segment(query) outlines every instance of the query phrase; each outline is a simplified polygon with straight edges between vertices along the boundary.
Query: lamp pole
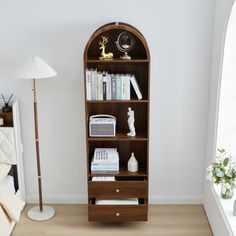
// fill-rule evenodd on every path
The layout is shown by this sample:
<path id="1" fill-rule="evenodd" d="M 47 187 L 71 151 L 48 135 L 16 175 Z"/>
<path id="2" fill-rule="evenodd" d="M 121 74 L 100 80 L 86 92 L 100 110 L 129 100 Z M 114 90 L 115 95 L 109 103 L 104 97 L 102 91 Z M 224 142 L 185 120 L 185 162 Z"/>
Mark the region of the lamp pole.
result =
<path id="1" fill-rule="evenodd" d="M 40 157 L 39 140 L 38 123 L 38 114 L 37 103 L 36 86 L 36 82 L 34 78 L 33 80 L 33 86 L 34 104 L 34 118 L 35 134 L 35 138 L 36 152 L 37 166 L 38 182 L 39 200 L 39 207 L 40 211 L 43 211 L 42 191 L 42 181 L 41 174 Z"/>
<path id="2" fill-rule="evenodd" d="M 23 66 L 19 72 L 19 77 L 22 79 L 29 79 L 32 84 L 33 105 L 34 107 L 34 116 L 35 146 L 37 166 L 37 172 L 39 200 L 39 204 L 36 206 L 28 210 L 28 217 L 33 220 L 39 221 L 43 221 L 51 219 L 55 215 L 55 211 L 52 207 L 43 205 L 42 186 L 42 178 L 41 174 L 40 155 L 39 137 L 38 120 L 38 109 L 37 104 L 36 81 L 38 79 L 44 79 L 53 77 L 57 75 L 57 72 L 53 69 L 44 61 L 39 57 L 30 57 L 26 64 Z"/>

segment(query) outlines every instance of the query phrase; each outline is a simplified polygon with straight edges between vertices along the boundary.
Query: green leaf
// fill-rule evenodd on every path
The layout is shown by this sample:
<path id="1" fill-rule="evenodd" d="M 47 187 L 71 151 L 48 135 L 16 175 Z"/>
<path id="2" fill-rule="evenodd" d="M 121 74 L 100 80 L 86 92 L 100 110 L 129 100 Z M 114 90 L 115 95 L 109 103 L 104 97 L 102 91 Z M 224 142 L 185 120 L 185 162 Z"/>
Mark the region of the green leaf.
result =
<path id="1" fill-rule="evenodd" d="M 225 158 L 223 162 L 223 165 L 226 167 L 227 166 L 229 162 L 229 158 Z"/>

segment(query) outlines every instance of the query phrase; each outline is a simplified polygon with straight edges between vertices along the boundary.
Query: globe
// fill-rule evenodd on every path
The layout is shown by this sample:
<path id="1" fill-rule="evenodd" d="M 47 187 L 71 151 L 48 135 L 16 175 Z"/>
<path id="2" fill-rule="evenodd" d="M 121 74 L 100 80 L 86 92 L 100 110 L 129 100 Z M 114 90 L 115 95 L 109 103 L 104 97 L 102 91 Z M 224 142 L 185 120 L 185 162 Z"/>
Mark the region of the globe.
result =
<path id="1" fill-rule="evenodd" d="M 125 54 L 124 55 L 120 57 L 123 59 L 131 59 L 131 58 L 128 54 L 128 52 L 130 52 L 134 46 L 135 40 L 134 42 L 134 37 L 131 35 L 133 34 L 131 34 L 126 31 L 125 31 L 121 33 L 120 33 L 117 39 L 116 44 L 117 47 L 119 51 L 120 51 Z"/>

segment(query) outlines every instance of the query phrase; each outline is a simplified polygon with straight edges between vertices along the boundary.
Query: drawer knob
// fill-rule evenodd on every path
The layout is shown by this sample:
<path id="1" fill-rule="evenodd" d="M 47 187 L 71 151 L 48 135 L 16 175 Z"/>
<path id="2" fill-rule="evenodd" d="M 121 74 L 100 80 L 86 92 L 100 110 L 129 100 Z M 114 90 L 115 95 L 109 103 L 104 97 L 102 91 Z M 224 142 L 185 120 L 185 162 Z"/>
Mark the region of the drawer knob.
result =
<path id="1" fill-rule="evenodd" d="M 117 211 L 116 216 L 119 217 L 120 215 L 119 211 L 118 213 Z"/>
<path id="2" fill-rule="evenodd" d="M 119 193 L 121 191 L 118 189 L 116 189 L 116 193 Z"/>

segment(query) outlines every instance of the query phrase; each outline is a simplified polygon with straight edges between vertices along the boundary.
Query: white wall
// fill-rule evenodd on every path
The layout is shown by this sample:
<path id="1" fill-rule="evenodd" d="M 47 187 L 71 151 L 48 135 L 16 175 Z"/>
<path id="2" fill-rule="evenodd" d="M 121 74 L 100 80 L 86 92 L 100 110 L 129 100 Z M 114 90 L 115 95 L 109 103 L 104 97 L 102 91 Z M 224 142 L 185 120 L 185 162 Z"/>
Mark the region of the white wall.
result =
<path id="1" fill-rule="evenodd" d="M 236 39 L 236 6 L 235 4 L 232 10 L 230 17 L 227 28 L 227 32 L 225 42 L 224 57 L 223 62 L 222 79 L 220 93 L 219 116 L 217 136 L 218 136 L 217 141 L 217 147 L 222 148 L 226 148 L 226 149 L 230 147 L 231 154 L 233 159 L 236 159 L 236 98 L 236 69 L 235 65 L 236 59 L 236 43 L 235 45 Z"/>
<path id="2" fill-rule="evenodd" d="M 37 55 L 41 57 L 57 70 L 59 76 L 55 79 L 40 81 L 38 85 L 40 138 L 44 189 L 44 197 L 47 202 L 83 202 L 86 198 L 86 180 L 84 109 L 83 78 L 82 61 L 85 44 L 95 29 L 106 23 L 116 21 L 121 21 L 129 23 L 135 26 L 143 33 L 147 40 L 151 51 L 151 102 L 150 185 L 151 202 L 191 202 L 201 202 L 202 196 L 202 184 L 204 176 L 204 160 L 207 123 L 208 91 L 210 71 L 213 15 L 213 0 L 182 0 L 174 1 L 152 0 L 146 1 L 122 0 L 118 3 L 105 0 L 98 1 L 94 0 L 81 1 L 51 0 L 28 0 L 14 1 L 2 1 L 0 11 L 0 90 L 7 94 L 13 91 L 20 101 L 22 126 L 25 156 L 25 171 L 28 201 L 37 201 L 36 166 L 33 134 L 33 119 L 31 85 L 28 81 L 19 81 L 13 73 L 17 66 L 23 62 L 30 55 Z"/>
<path id="3" fill-rule="evenodd" d="M 208 128 L 207 138 L 206 157 L 206 164 L 205 168 L 211 164 L 215 157 L 216 146 L 217 140 L 217 130 L 218 120 L 219 106 L 220 90 L 221 86 L 222 64 L 223 60 L 224 50 L 225 37 L 227 28 L 228 20 L 230 13 L 234 0 L 227 0 L 223 1 L 219 0 L 215 0 L 214 28 L 213 37 L 212 64 L 212 68 L 210 84 L 209 91 L 209 105 Z M 225 216 L 223 211 L 219 203 L 215 193 L 212 188 L 210 183 L 205 178 L 204 190 L 204 194 L 203 203 L 214 234 L 216 236 L 222 236 L 233 235 Z"/>

